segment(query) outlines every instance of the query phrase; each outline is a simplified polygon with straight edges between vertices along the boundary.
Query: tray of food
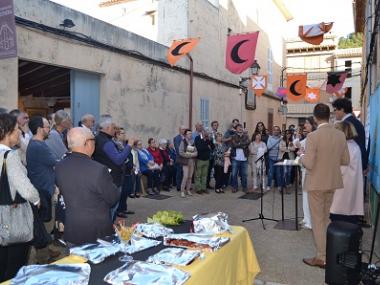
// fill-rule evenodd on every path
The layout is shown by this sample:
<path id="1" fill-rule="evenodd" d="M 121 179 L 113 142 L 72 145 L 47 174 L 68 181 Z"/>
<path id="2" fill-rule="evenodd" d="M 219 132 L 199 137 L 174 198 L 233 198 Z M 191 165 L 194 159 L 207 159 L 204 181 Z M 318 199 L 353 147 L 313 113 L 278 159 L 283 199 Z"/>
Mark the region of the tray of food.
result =
<path id="1" fill-rule="evenodd" d="M 155 264 L 141 261 L 132 261 L 126 263 L 122 266 L 112 271 L 105 276 L 104 281 L 110 284 L 115 285 L 128 285 L 126 284 L 135 285 L 182 285 L 190 278 L 190 274 L 181 270 L 171 266 Z"/>
<path id="2" fill-rule="evenodd" d="M 228 223 L 228 215 L 222 212 L 218 212 L 216 213 L 202 214 L 193 216 L 193 223 L 194 231 L 195 233 L 216 234 L 224 233 L 225 232 L 230 231 L 230 227 Z"/>
<path id="3" fill-rule="evenodd" d="M 169 234 L 173 233 L 173 229 L 168 228 L 158 223 L 149 224 L 147 223 L 136 224 L 135 233 L 139 234 L 148 238 L 157 238 L 165 236 Z"/>
<path id="4" fill-rule="evenodd" d="M 227 243 L 228 243 L 230 239 L 226 237 L 215 237 L 211 235 L 207 234 L 187 233 L 185 234 L 171 234 L 164 237 L 164 245 L 166 246 L 181 247 L 185 248 L 202 250 L 211 251 L 216 251 Z"/>
<path id="5" fill-rule="evenodd" d="M 195 259 L 200 256 L 201 252 L 202 251 L 196 250 L 192 250 L 181 248 L 170 247 L 164 249 L 157 253 L 149 257 L 146 261 L 157 264 L 176 265 L 185 266 L 189 264 Z"/>

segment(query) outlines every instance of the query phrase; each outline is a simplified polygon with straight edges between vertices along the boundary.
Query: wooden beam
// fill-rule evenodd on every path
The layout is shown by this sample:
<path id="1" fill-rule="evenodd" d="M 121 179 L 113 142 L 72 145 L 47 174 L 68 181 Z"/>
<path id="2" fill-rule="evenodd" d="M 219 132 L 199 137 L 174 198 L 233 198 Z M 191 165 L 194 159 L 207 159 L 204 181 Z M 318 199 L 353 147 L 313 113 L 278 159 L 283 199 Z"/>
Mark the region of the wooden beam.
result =
<path id="1" fill-rule="evenodd" d="M 58 78 L 66 75 L 70 72 L 59 68 L 58 68 L 53 70 L 54 71 L 49 70 L 43 73 L 33 76 L 28 80 L 20 80 L 19 85 L 19 89 L 26 89 L 38 87 L 46 82 L 50 82 L 54 80 L 58 77 Z"/>

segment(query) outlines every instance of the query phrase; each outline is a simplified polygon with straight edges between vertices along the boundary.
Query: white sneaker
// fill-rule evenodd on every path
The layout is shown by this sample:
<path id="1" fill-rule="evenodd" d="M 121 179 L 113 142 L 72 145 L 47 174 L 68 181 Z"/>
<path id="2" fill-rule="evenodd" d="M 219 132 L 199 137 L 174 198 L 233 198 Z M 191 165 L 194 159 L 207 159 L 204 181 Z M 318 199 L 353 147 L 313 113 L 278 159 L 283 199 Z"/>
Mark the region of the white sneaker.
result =
<path id="1" fill-rule="evenodd" d="M 184 198 L 186 197 L 185 192 L 181 192 L 181 197 Z"/>
<path id="2" fill-rule="evenodd" d="M 192 196 L 192 192 L 191 191 L 187 191 L 187 195 L 190 196 Z"/>
<path id="3" fill-rule="evenodd" d="M 271 189 L 270 185 L 269 187 L 268 185 L 266 188 L 266 191 L 270 191 Z"/>

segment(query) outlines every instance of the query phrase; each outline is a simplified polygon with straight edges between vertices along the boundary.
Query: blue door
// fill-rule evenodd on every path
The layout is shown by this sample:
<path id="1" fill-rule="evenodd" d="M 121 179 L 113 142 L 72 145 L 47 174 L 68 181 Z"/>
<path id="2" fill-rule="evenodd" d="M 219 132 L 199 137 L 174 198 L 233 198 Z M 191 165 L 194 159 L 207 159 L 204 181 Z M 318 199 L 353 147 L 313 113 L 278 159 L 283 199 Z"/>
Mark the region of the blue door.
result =
<path id="1" fill-rule="evenodd" d="M 99 106 L 100 94 L 100 75 L 98 74 L 86 72 L 75 70 L 71 70 L 71 108 L 73 123 L 74 126 L 77 126 L 82 116 L 87 113 L 91 113 L 95 116 L 98 121 L 99 115 L 100 110 Z"/>

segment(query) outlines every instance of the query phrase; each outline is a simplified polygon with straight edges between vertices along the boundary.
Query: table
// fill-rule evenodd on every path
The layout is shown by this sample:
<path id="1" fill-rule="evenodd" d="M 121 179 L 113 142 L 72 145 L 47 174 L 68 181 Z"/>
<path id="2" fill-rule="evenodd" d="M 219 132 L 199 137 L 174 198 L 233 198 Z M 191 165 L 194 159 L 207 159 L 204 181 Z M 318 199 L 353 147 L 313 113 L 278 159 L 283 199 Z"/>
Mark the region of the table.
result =
<path id="1" fill-rule="evenodd" d="M 281 219 L 274 228 L 279 229 L 290 230 L 294 230 L 298 231 L 299 230 L 298 219 L 298 186 L 299 178 L 298 167 L 300 167 L 300 165 L 297 160 L 286 160 L 273 164 L 277 167 L 286 167 L 288 166 L 295 167 L 297 171 L 296 170 L 294 185 L 295 183 L 295 218 L 294 222 L 290 220 L 285 220 L 284 217 L 284 190 L 282 187 L 281 196 L 281 206 L 282 204 L 281 211 Z"/>
<path id="2" fill-rule="evenodd" d="M 226 232 L 220 236 L 230 237 L 230 241 L 216 252 L 205 252 L 205 259 L 198 259 L 186 267 L 178 266 L 178 268 L 191 273 L 191 278 L 184 284 L 189 285 L 199 285 L 203 284 L 212 285 L 230 284 L 239 285 L 252 285 L 256 276 L 260 271 L 260 269 L 252 243 L 248 232 L 244 227 L 238 226 L 232 226 L 232 234 Z M 103 279 L 107 273 L 123 265 L 118 259 L 122 254 L 117 254 L 116 256 L 110 257 L 100 264 L 95 265 L 91 264 L 90 285 L 106 284 Z M 135 260 L 145 260 L 150 256 L 166 247 L 160 244 L 159 246 L 136 253 L 132 255 Z M 172 227 L 176 233 L 182 233 L 189 232 L 191 222 L 187 222 L 177 227 Z M 73 263 L 73 261 L 80 262 L 76 257 L 70 256 L 58 261 L 58 263 Z M 1 285 L 5 285 L 10 283 L 2 283 Z"/>

